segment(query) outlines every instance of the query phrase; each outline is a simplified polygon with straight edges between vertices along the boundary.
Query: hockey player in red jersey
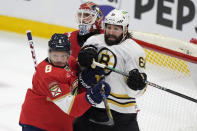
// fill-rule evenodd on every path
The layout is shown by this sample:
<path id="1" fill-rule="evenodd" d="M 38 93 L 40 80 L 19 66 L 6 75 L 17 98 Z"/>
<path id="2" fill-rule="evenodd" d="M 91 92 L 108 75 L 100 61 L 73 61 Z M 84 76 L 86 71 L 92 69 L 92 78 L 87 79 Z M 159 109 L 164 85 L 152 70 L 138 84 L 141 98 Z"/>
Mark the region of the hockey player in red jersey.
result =
<path id="1" fill-rule="evenodd" d="M 100 9 L 95 3 L 91 2 L 87 2 L 83 4 L 81 4 L 79 9 L 77 13 L 77 18 L 78 26 L 79 30 L 73 31 L 75 32 L 66 33 L 69 37 L 70 41 L 72 45 L 71 48 L 72 54 L 70 54 L 76 58 L 77 57 L 80 50 L 86 40 L 91 36 L 97 34 L 103 33 L 103 31 L 101 28 L 102 21 L 103 19 L 103 15 Z"/>
<path id="2" fill-rule="evenodd" d="M 32 80 L 32 88 L 27 90 L 26 97 L 22 107 L 19 124 L 22 126 L 22 131 L 41 131 L 45 130 L 50 131 L 72 131 L 72 125 L 73 121 L 76 117 L 80 116 L 93 105 L 98 104 L 102 101 L 101 88 L 105 85 L 105 95 L 108 96 L 110 91 L 110 86 L 106 82 L 102 81 L 88 89 L 84 92 L 77 94 L 78 83 L 77 72 L 77 63 L 75 59 L 70 55 L 70 42 L 68 38 L 65 34 L 54 34 L 49 42 L 49 56 L 38 65 L 35 73 Z"/>

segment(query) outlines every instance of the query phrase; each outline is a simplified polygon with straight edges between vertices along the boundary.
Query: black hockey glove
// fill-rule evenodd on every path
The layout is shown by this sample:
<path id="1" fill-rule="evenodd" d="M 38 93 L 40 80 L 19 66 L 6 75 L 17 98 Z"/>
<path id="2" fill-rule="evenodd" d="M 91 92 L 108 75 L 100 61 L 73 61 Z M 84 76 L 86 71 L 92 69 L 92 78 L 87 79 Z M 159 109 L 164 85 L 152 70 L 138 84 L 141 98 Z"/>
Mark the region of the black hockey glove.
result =
<path id="1" fill-rule="evenodd" d="M 90 67 L 93 61 L 93 58 L 96 62 L 98 59 L 97 49 L 96 47 L 92 45 L 87 45 L 89 46 L 84 46 L 80 51 L 78 55 L 78 60 L 79 64 L 83 67 L 87 67 L 86 68 Z"/>
<path id="2" fill-rule="evenodd" d="M 134 69 L 130 71 L 129 74 L 127 81 L 127 84 L 131 89 L 136 90 L 140 90 L 144 89 L 146 85 L 147 75 L 145 73 L 141 73 L 137 70 L 139 69 Z"/>
<path id="3" fill-rule="evenodd" d="M 93 85 L 97 84 L 98 81 L 103 77 L 104 77 L 104 70 L 102 68 L 98 67 L 94 68 L 96 69 L 88 68 L 79 73 L 78 80 L 79 80 L 78 84 L 79 82 L 79 87 L 87 88 L 91 88 Z"/>
<path id="4" fill-rule="evenodd" d="M 104 93 L 105 96 L 106 97 L 108 97 L 110 93 L 111 89 L 111 88 L 108 83 L 107 83 L 104 81 L 100 81 L 97 85 L 93 87 L 88 89 L 86 94 L 86 98 L 89 103 L 93 105 L 101 103 L 103 99 L 102 92 L 103 94 Z M 102 88 L 104 88 L 104 91 L 105 92 L 103 92 L 103 90 Z"/>

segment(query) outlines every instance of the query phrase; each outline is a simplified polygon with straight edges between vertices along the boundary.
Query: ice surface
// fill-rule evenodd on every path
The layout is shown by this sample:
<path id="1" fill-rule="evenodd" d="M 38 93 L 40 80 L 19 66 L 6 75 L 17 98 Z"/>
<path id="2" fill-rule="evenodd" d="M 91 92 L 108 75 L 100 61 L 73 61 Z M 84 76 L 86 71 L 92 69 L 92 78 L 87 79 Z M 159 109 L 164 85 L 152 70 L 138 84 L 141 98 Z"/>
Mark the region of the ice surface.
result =
<path id="1" fill-rule="evenodd" d="M 21 130 L 20 126 L 18 124 L 21 107 L 22 103 L 23 103 L 26 91 L 29 88 L 31 88 L 31 84 L 32 76 L 34 72 L 34 64 L 31 55 L 31 51 L 27 42 L 27 40 L 26 35 L 21 35 L 13 33 L 4 32 L 0 31 L 0 131 L 14 131 Z M 47 56 L 47 39 L 35 38 L 36 43 L 35 44 L 35 48 L 37 57 L 39 62 Z"/>

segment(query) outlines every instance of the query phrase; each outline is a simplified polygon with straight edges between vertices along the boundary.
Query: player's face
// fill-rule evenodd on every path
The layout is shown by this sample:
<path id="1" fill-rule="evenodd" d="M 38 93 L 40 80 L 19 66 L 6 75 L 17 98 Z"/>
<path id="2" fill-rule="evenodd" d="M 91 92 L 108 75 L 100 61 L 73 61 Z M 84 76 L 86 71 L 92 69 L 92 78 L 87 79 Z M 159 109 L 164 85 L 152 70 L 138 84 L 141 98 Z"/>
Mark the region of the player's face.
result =
<path id="1" fill-rule="evenodd" d="M 69 58 L 69 56 L 70 56 L 68 52 L 64 51 L 52 51 L 49 53 L 49 57 L 53 65 L 59 67 L 64 67 L 66 64 Z"/>
<path id="2" fill-rule="evenodd" d="M 122 39 L 123 35 L 123 31 L 122 26 L 116 25 L 107 24 L 105 27 L 105 41 L 107 45 L 115 45 L 119 43 Z"/>

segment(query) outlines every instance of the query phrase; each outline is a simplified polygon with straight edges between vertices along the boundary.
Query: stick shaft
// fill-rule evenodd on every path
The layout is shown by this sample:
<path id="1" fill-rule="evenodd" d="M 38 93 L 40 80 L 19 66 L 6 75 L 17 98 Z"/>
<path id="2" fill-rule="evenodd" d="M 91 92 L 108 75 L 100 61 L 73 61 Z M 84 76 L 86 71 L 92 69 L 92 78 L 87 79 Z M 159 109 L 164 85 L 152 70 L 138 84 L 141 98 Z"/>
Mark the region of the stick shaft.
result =
<path id="1" fill-rule="evenodd" d="M 112 114 L 109 106 L 105 95 L 105 89 L 103 88 L 105 88 L 103 84 L 102 87 L 102 92 L 101 92 L 103 99 L 104 104 L 108 119 L 108 121 L 104 122 L 99 122 L 92 119 L 88 119 L 91 121 L 98 124 L 111 126 L 114 125 L 114 122 Z M 101 80 L 104 78 L 99 79 Z"/>
<path id="2" fill-rule="evenodd" d="M 193 98 L 180 93 L 172 90 L 170 89 L 168 89 L 164 87 L 148 81 L 146 81 L 147 84 L 158 89 L 162 90 L 175 95 L 191 101 L 197 103 L 197 99 L 195 99 Z M 95 62 L 92 63 L 99 67 L 107 69 L 117 73 L 128 77 L 128 73 L 126 73 L 115 68 L 109 67 L 103 64 L 101 64 L 97 62 L 93 61 Z"/>
<path id="3" fill-rule="evenodd" d="M 104 92 L 105 92 L 104 85 L 102 88 L 102 93 L 104 105 L 107 113 L 107 115 L 111 125 L 115 124 L 114 123 L 112 114 L 109 106 Z"/>
<path id="4" fill-rule="evenodd" d="M 37 61 L 35 53 L 34 44 L 34 40 L 33 42 L 31 31 L 27 31 L 26 33 L 27 35 L 28 41 L 31 51 L 32 57 L 34 64 L 35 70 L 37 66 Z"/>
<path id="5" fill-rule="evenodd" d="M 108 117 L 111 122 L 111 125 L 115 124 L 114 123 L 112 114 L 107 101 L 105 96 L 103 96 L 103 100 L 107 114 Z"/>
<path id="6" fill-rule="evenodd" d="M 151 82 L 147 81 L 147 84 L 158 89 L 162 90 L 175 95 L 186 99 L 191 101 L 197 103 L 197 100 L 193 98 L 180 93 L 172 90 L 171 89 L 167 89 L 167 88 L 161 86 Z"/>

